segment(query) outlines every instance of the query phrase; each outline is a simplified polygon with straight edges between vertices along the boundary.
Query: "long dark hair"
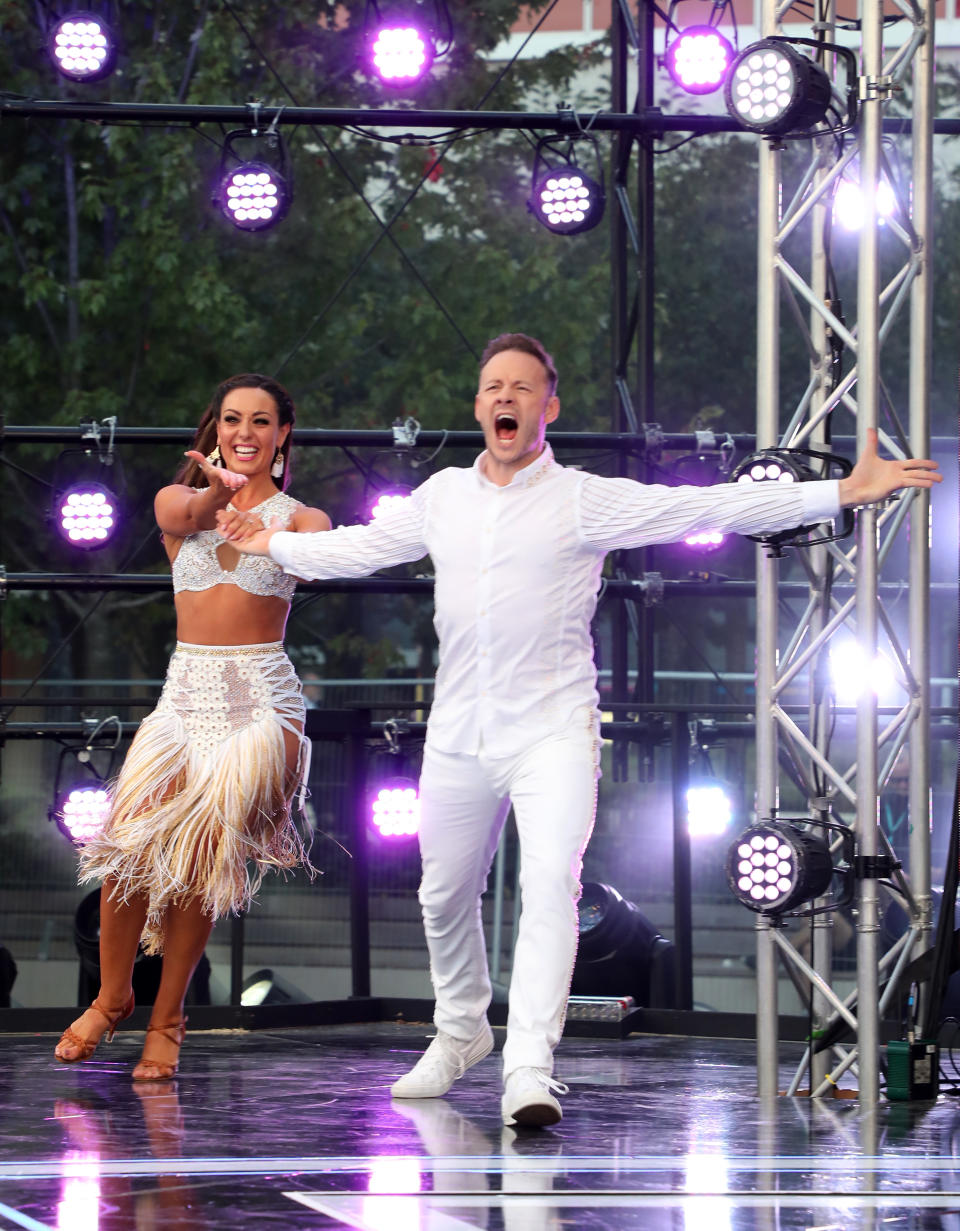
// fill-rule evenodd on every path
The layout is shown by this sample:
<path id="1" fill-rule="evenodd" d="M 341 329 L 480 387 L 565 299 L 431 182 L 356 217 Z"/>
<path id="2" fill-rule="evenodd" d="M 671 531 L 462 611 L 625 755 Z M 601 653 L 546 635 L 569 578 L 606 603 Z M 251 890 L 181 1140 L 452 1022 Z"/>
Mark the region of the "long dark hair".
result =
<path id="1" fill-rule="evenodd" d="M 280 426 L 289 424 L 291 429 L 280 447 L 284 462 L 283 475 L 272 481 L 284 492 L 288 486 L 291 470 L 291 450 L 295 411 L 293 400 L 285 388 L 272 378 L 260 374 L 248 373 L 235 375 L 223 381 L 217 388 L 211 401 L 199 422 L 191 448 L 207 456 L 217 443 L 217 425 L 225 397 L 231 392 L 243 388 L 261 389 L 272 397 L 277 407 Z M 208 483 L 199 464 L 194 459 L 186 459 L 177 472 L 174 482 L 193 487 L 207 487 Z"/>

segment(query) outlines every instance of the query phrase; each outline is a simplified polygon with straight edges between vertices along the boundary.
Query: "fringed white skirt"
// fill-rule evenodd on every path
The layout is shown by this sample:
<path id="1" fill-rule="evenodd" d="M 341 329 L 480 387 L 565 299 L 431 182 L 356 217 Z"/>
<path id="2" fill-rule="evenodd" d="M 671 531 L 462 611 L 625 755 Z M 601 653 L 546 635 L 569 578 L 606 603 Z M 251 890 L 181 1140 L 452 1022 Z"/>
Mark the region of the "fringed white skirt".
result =
<path id="1" fill-rule="evenodd" d="M 219 647 L 177 642 L 157 708 L 143 720 L 131 744 L 113 792 L 111 811 L 102 832 L 85 846 L 80 857 L 80 881 L 113 878 L 113 896 L 122 900 L 145 894 L 149 910 L 142 940 L 146 953 L 162 953 L 164 916 L 169 906 L 197 900 L 213 919 L 248 908 L 268 868 L 285 869 L 301 864 L 313 875 L 305 843 L 292 817 L 291 798 L 308 773 L 309 745 L 303 734 L 305 708 L 300 683 L 281 643 Z M 286 769 L 284 731 L 294 733 L 301 743 L 295 782 Z"/>

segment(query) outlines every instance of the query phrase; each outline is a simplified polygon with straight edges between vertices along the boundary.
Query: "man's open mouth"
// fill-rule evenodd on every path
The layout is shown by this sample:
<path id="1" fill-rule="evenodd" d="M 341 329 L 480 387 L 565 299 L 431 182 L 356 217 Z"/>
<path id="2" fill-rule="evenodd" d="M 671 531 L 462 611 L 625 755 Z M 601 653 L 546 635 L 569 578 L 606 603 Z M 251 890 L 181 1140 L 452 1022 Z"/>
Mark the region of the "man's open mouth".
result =
<path id="1" fill-rule="evenodd" d="M 498 440 L 504 442 L 510 442 L 514 440 L 518 429 L 518 422 L 516 416 L 511 412 L 500 412 L 495 416 L 494 423 L 495 433 Z"/>

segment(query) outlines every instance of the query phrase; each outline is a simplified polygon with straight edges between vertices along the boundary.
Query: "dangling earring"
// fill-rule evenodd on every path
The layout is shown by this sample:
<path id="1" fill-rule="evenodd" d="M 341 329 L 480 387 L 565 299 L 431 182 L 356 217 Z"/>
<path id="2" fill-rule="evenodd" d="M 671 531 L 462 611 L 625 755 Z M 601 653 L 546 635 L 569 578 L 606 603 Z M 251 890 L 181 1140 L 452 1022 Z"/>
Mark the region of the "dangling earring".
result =
<path id="1" fill-rule="evenodd" d="M 284 459 L 282 450 L 278 447 L 270 472 L 272 478 L 282 478 L 284 471 Z"/>
<path id="2" fill-rule="evenodd" d="M 206 459 L 211 465 L 223 465 L 219 446 L 219 442 L 207 456 Z"/>

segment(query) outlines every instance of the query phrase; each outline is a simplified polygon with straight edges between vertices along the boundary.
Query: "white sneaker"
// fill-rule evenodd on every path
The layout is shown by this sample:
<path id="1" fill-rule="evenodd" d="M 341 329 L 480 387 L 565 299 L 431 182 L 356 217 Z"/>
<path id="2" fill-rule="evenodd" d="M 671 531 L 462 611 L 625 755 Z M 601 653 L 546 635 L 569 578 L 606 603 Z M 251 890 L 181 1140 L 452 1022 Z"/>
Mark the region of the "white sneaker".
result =
<path id="1" fill-rule="evenodd" d="M 529 1127 L 545 1127 L 559 1122 L 562 1118 L 561 1106 L 554 1094 L 568 1094 L 568 1087 L 552 1078 L 545 1070 L 533 1067 L 523 1067 L 512 1072 L 505 1078 L 502 1106 L 503 1123 L 509 1126 L 514 1124 Z"/>
<path id="2" fill-rule="evenodd" d="M 454 1082 L 470 1067 L 486 1057 L 493 1049 L 493 1033 L 485 1019 L 474 1039 L 464 1042 L 440 1030 L 415 1066 L 391 1086 L 392 1097 L 414 1099 L 440 1097 L 448 1091 Z"/>

